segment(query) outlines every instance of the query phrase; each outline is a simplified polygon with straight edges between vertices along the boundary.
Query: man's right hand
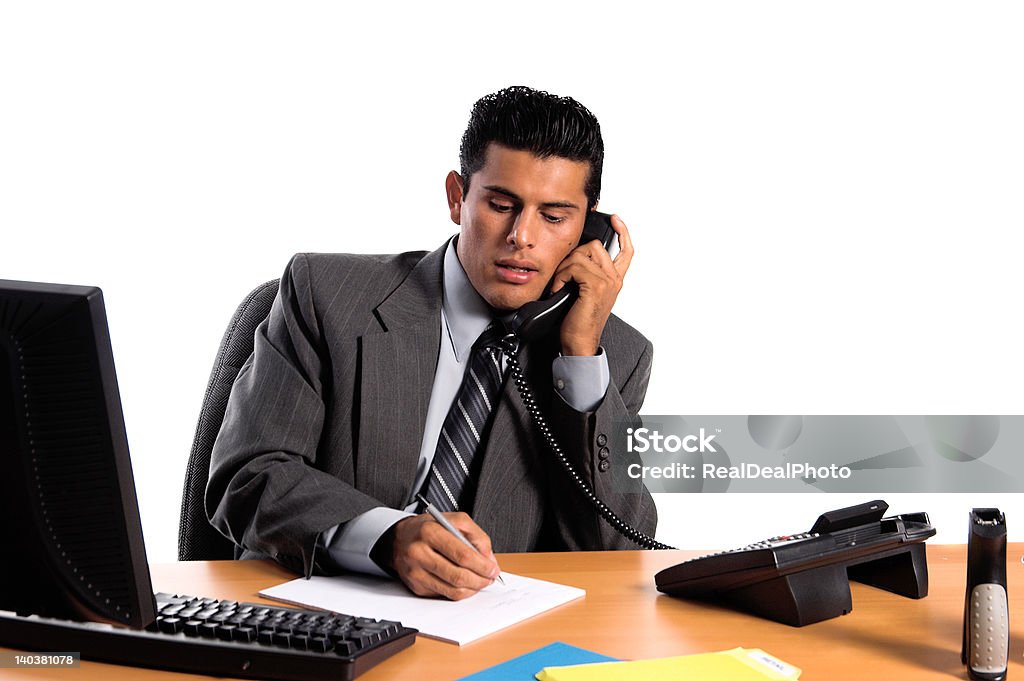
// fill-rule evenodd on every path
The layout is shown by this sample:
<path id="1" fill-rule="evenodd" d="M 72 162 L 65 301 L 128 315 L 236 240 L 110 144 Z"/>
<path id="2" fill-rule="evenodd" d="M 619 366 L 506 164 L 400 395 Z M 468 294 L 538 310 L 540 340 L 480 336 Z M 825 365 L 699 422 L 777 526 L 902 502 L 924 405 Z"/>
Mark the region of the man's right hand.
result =
<path id="1" fill-rule="evenodd" d="M 461 532 L 481 553 L 473 551 L 427 514 L 408 517 L 398 522 L 386 532 L 391 535 L 391 550 L 382 557 L 385 561 L 390 558 L 389 565 L 412 592 L 419 596 L 442 596 L 452 600 L 461 600 L 469 597 L 491 584 L 501 573 L 492 550 L 489 537 L 467 514 L 460 512 L 444 513 L 447 520 Z"/>

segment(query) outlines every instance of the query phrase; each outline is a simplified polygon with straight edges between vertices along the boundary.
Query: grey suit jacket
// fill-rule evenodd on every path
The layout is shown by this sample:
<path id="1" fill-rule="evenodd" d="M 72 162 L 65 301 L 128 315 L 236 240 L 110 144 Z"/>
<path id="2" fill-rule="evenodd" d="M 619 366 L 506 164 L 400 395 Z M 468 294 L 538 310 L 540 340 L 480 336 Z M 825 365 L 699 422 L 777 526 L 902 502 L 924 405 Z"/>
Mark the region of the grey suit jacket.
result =
<path id="1" fill-rule="evenodd" d="M 256 331 L 254 351 L 235 381 L 212 457 L 205 507 L 214 526 L 243 549 L 241 557 L 269 556 L 305 575 L 319 568 L 314 552 L 319 533 L 380 505 L 401 508 L 413 484 L 439 349 L 443 248 L 436 251 L 385 255 L 299 254 L 290 261 L 268 319 Z M 512 380 L 507 380 L 487 440 L 472 517 L 490 535 L 495 552 L 627 548 L 632 545 L 605 524 L 560 468 L 530 420 Z M 607 323 L 602 340 L 609 362 L 611 384 L 597 411 L 582 414 L 570 408 L 552 389 L 551 362 L 558 352 L 558 338 L 534 342 L 520 351 L 520 359 L 542 410 L 580 474 L 625 521 L 652 535 L 658 518 L 652 498 L 638 481 L 629 494 L 612 490 L 612 468 L 627 464 L 625 453 L 606 451 L 612 423 L 636 420 L 650 376 L 652 346 L 643 336 L 614 316 Z"/>

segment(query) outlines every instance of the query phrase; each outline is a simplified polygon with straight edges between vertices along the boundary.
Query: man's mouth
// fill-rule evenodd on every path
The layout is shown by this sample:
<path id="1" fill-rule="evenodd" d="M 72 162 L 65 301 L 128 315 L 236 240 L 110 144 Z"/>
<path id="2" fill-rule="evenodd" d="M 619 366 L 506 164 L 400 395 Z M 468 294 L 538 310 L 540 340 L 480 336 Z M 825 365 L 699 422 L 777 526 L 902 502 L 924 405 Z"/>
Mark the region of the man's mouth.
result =
<path id="1" fill-rule="evenodd" d="M 499 267 L 506 268 L 514 271 L 525 272 L 534 272 L 538 270 L 538 267 L 531 262 L 523 260 L 513 259 L 503 259 L 496 262 Z"/>
<path id="2" fill-rule="evenodd" d="M 538 268 L 531 263 L 526 261 L 507 259 L 496 261 L 496 264 L 500 278 L 509 283 L 515 283 L 519 284 L 528 282 L 537 274 Z"/>

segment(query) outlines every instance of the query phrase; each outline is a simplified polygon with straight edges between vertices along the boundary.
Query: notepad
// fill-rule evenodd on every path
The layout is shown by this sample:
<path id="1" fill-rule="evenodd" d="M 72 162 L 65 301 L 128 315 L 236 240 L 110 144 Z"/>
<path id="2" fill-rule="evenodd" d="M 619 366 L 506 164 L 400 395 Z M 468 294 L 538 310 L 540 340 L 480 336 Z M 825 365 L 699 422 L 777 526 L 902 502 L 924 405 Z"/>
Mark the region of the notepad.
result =
<path id="1" fill-rule="evenodd" d="M 692 655 L 625 662 L 600 663 L 546 668 L 535 676 L 540 681 L 677 681 L 681 679 L 713 679 L 717 681 L 788 681 L 799 678 L 801 670 L 778 659 L 759 649 L 736 648 L 732 650 Z"/>
<path id="2" fill-rule="evenodd" d="M 496 582 L 472 597 L 461 601 L 417 597 L 399 582 L 364 575 L 300 578 L 260 591 L 262 596 L 292 604 L 343 613 L 356 612 L 379 619 L 401 621 L 404 625 L 418 629 L 422 635 L 462 645 L 584 596 L 586 591 L 578 588 L 502 572 L 505 585 Z"/>

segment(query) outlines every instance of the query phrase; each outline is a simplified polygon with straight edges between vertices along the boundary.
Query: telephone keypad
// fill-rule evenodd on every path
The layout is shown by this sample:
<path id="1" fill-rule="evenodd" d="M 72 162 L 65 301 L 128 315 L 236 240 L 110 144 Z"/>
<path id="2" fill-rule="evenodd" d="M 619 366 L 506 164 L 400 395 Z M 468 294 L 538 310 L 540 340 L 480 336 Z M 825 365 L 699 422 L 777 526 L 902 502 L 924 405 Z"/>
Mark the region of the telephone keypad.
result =
<path id="1" fill-rule="evenodd" d="M 817 538 L 821 534 L 809 532 L 803 532 L 790 535 L 781 535 L 765 539 L 739 548 L 729 549 L 689 559 L 682 562 L 688 562 L 706 559 L 715 556 L 751 551 L 774 548 L 784 544 L 788 544 L 799 541 Z"/>

